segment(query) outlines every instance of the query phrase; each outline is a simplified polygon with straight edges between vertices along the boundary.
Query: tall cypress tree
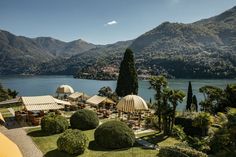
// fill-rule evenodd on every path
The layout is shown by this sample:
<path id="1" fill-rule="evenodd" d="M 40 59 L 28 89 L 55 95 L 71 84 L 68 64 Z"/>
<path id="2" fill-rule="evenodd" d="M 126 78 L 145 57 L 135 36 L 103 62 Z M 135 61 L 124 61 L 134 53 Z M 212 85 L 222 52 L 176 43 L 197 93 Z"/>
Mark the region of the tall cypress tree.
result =
<path id="1" fill-rule="evenodd" d="M 119 78 L 118 76 L 116 91 L 117 95 L 121 97 L 131 94 L 138 94 L 138 83 L 137 72 L 135 66 L 134 57 L 133 53 L 131 49 L 126 49 L 123 60 L 122 61 L 120 65 Z"/>
<path id="2" fill-rule="evenodd" d="M 187 97 L 187 101 L 186 110 L 191 110 L 191 107 L 193 95 L 191 81 L 189 81 L 188 90 Z"/>

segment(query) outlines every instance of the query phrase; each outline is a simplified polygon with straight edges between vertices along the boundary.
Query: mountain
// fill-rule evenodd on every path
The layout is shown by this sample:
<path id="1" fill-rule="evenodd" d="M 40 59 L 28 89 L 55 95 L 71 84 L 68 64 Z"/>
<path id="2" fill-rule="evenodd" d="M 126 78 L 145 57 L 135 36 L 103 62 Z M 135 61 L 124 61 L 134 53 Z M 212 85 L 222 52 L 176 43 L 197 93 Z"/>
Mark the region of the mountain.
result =
<path id="1" fill-rule="evenodd" d="M 231 8 L 233 9 L 228 10 L 221 14 L 211 18 L 202 20 L 189 24 L 165 22 L 153 29 L 145 33 L 134 40 L 132 42 L 129 47 L 135 52 L 137 70 L 140 75 L 153 75 L 164 74 L 169 77 L 180 78 L 236 78 L 236 7 Z M 87 73 L 92 74 L 91 78 L 96 78 L 100 79 L 100 75 L 105 73 L 100 69 L 94 68 L 98 65 L 95 61 L 90 68 L 86 67 L 86 70 L 80 70 L 77 75 L 78 77 L 87 78 Z M 118 69 L 121 58 L 109 57 L 105 59 L 105 63 L 99 67 L 114 67 Z M 94 51 L 98 53 L 92 56 L 102 56 L 99 51 Z M 123 55 L 124 51 L 117 53 L 116 56 Z M 94 71 L 99 72 L 99 76 L 94 76 Z M 108 62 L 112 60 L 112 64 Z M 82 73 L 86 74 L 84 77 Z M 87 53 L 88 56 L 91 53 Z"/>
<path id="2" fill-rule="evenodd" d="M 91 73 L 92 75 L 96 75 L 100 70 L 103 67 L 107 65 L 119 66 L 120 61 L 126 48 L 129 47 L 132 42 L 132 40 L 128 40 L 130 41 L 123 41 L 112 44 L 104 45 L 97 45 L 96 47 L 82 53 L 73 56 L 67 59 L 57 59 L 53 60 L 49 63 L 47 63 L 41 64 L 40 69 L 37 74 L 67 74 L 71 75 L 75 74 L 79 71 L 83 71 L 87 73 Z"/>
<path id="3" fill-rule="evenodd" d="M 130 47 L 136 54 L 136 58 L 145 58 L 143 64 L 147 67 L 151 67 L 153 74 L 165 73 L 171 76 L 179 78 L 223 78 L 227 77 L 234 78 L 236 77 L 236 7 L 233 8 L 217 16 L 207 19 L 201 20 L 191 24 L 173 23 L 165 22 L 152 30 L 145 33 L 134 40 Z"/>
<path id="4" fill-rule="evenodd" d="M 219 15 L 189 24 L 165 22 L 153 29 L 141 35 L 137 39 L 126 41 L 121 41 L 113 44 L 103 45 L 95 45 L 79 39 L 71 42 L 64 42 L 49 37 L 29 38 L 14 35 L 5 31 L 0 31 L 0 60 L 5 63 L 0 68 L 0 74 L 10 74 L 14 73 L 21 74 L 75 74 L 75 76 L 80 78 L 107 79 L 115 79 L 118 72 L 119 65 L 126 48 L 130 48 L 135 52 L 136 64 L 139 75 L 151 75 L 164 74 L 170 77 L 181 78 L 236 78 L 236 6 Z"/>
<path id="5" fill-rule="evenodd" d="M 84 52 L 97 47 L 97 46 L 91 43 L 89 43 L 81 39 L 78 39 L 80 40 L 76 40 L 68 43 L 67 44 L 64 48 L 63 53 L 61 53 L 61 55 L 66 56 L 68 56 L 69 53 L 69 57 L 70 56 L 83 53 Z"/>
<path id="6" fill-rule="evenodd" d="M 3 63 L 0 67 L 0 74 L 33 74 L 40 69 L 38 69 L 41 64 L 51 62 L 49 61 L 56 60 L 59 58 L 63 59 L 65 58 L 69 58 L 73 55 L 79 54 L 89 50 L 96 47 L 96 45 L 86 42 L 80 39 L 70 42 L 65 42 L 54 39 L 50 37 L 29 38 L 21 36 L 17 36 L 11 33 L 6 31 L 0 30 L 0 59 L 1 63 Z"/>
<path id="7" fill-rule="evenodd" d="M 39 48 L 37 44 L 32 40 L 28 38 L 20 36 L 16 36 L 8 32 L 4 31 L 0 31 L 0 62 L 1 60 L 0 73 L 3 74 L 15 74 L 24 73 L 28 68 L 30 64 L 31 69 L 33 69 L 37 68 L 37 65 L 42 62 L 46 62 L 54 58 L 55 57 L 51 54 Z"/>

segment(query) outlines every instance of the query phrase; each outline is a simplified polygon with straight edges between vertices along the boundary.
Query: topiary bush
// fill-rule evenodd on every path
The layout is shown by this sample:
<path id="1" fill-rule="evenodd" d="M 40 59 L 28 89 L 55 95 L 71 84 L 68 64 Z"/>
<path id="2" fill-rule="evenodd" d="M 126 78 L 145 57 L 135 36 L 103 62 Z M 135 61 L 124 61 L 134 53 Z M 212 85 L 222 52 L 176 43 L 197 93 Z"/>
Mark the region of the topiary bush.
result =
<path id="1" fill-rule="evenodd" d="M 127 148 L 133 146 L 133 145 L 135 141 L 135 136 L 132 130 L 124 123 L 120 121 L 108 121 L 99 126 L 95 131 L 94 135 L 95 141 L 98 145 L 105 148 L 112 149 Z"/>
<path id="2" fill-rule="evenodd" d="M 169 146 L 167 147 L 162 147 L 159 151 L 159 152 L 158 156 L 161 157 L 207 157 L 207 154 L 201 152 L 196 150 L 189 147 L 185 147 L 173 146 Z"/>
<path id="3" fill-rule="evenodd" d="M 70 118 L 70 120 L 71 128 L 75 129 L 86 130 L 93 129 L 97 127 L 99 123 L 99 120 L 95 112 L 94 112 L 90 110 L 82 109 L 78 111 L 73 114 Z"/>
<path id="4" fill-rule="evenodd" d="M 69 125 L 69 123 L 66 118 L 59 115 L 56 115 L 51 114 L 44 116 L 41 121 L 41 130 L 49 134 L 55 134 L 63 132 L 67 129 L 68 129 Z"/>
<path id="5" fill-rule="evenodd" d="M 76 129 L 72 130 L 73 129 L 68 129 L 58 138 L 57 143 L 58 150 L 63 151 L 64 151 L 70 154 L 74 154 L 78 155 L 84 153 L 84 152 L 87 147 L 88 143 L 88 139 L 86 135 L 82 133 L 82 131 Z"/>

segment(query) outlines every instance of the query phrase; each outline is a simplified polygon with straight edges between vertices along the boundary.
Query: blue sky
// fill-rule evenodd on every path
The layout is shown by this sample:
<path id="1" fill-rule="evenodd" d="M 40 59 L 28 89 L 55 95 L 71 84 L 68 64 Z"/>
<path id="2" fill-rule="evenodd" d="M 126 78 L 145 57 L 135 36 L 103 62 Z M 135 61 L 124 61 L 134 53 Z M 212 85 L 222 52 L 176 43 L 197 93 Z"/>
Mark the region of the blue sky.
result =
<path id="1" fill-rule="evenodd" d="M 133 39 L 157 26 L 163 22 L 167 21 L 176 22 L 189 23 L 216 15 L 236 5 L 236 0 L 0 0 L 0 29 L 9 31 L 17 35 L 21 35 L 29 37 L 48 36 L 64 41 L 72 41 L 80 38 L 89 42 L 97 44 L 102 44 L 113 43 L 117 41 Z"/>

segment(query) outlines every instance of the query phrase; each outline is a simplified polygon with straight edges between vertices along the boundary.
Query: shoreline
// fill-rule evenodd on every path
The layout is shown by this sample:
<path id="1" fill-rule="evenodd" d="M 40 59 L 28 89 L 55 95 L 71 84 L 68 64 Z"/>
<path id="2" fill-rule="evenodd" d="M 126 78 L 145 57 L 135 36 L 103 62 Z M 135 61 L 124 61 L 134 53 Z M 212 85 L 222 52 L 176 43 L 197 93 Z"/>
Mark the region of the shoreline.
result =
<path id="1" fill-rule="evenodd" d="M 74 75 L 58 74 L 39 74 L 41 75 L 37 74 L 28 75 L 16 74 L 10 74 L 4 75 L 6 74 L 0 74 L 0 78 L 3 77 L 24 77 L 22 78 L 27 77 L 38 77 L 42 76 L 43 78 L 43 76 L 48 77 L 49 75 L 49 77 L 53 76 L 58 77 L 70 77 L 76 79 L 90 80 L 103 81 L 117 81 L 117 79 L 101 79 L 94 77 L 96 78 L 92 78 L 76 77 Z M 235 80 L 236 82 L 236 78 L 210 78 L 212 77 L 208 78 L 190 78 L 186 77 L 184 78 L 166 78 L 169 80 L 182 80 L 180 79 L 187 80 Z M 138 78 L 139 81 L 148 81 L 148 79 Z"/>

